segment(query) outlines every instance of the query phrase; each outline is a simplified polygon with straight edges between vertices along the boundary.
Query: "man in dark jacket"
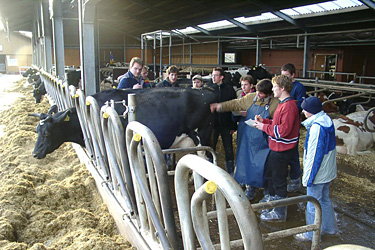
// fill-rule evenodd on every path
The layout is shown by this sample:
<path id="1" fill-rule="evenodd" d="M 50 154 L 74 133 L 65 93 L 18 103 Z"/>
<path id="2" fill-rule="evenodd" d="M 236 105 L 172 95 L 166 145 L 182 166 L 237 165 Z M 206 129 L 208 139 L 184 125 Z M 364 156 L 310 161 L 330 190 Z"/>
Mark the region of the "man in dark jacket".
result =
<path id="1" fill-rule="evenodd" d="M 224 147 L 225 152 L 226 166 L 228 173 L 233 174 L 234 170 L 234 159 L 232 139 L 232 135 L 236 128 L 236 123 L 232 120 L 232 116 L 231 112 L 225 112 L 221 113 L 215 113 L 215 123 L 213 137 L 213 148 L 216 152 L 216 147 L 218 140 L 219 135 L 221 135 Z M 213 87 L 218 97 L 218 102 L 222 102 L 234 99 L 236 99 L 236 94 L 232 86 L 227 84 L 223 83 L 224 76 L 224 72 L 222 68 L 214 68 L 212 74 Z"/>
<path id="2" fill-rule="evenodd" d="M 130 88 L 135 89 L 139 89 L 143 87 L 140 83 L 140 82 L 142 78 L 140 74 L 141 74 L 142 69 L 143 65 L 143 61 L 139 58 L 137 57 L 133 57 L 130 62 L 129 66 L 129 70 L 120 81 L 118 87 L 116 88 L 121 89 L 126 89 Z"/>

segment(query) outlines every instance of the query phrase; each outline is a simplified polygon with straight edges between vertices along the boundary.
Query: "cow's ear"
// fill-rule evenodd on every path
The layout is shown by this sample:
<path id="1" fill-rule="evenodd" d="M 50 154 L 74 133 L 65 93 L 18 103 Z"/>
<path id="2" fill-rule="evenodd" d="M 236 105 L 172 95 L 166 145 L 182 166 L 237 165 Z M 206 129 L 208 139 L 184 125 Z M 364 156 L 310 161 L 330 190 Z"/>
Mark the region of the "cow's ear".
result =
<path id="1" fill-rule="evenodd" d="M 58 113 L 54 116 L 53 115 L 53 119 L 54 123 L 61 123 L 67 121 L 71 120 L 70 119 L 70 110 L 68 110 L 70 109 L 66 110 L 62 112 Z"/>

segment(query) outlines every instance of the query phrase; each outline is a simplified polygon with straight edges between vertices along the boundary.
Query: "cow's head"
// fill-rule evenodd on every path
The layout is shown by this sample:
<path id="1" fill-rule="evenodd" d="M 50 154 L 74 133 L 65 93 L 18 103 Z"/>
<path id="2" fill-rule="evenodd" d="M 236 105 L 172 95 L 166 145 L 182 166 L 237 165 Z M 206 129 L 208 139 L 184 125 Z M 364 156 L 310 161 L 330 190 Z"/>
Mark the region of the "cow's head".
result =
<path id="1" fill-rule="evenodd" d="M 322 108 L 325 113 L 330 113 L 337 112 L 339 109 L 337 105 L 333 102 L 327 102 L 329 99 L 326 94 L 321 92 L 322 93 L 319 93 L 318 97 L 321 102 L 324 103 L 322 107 Z"/>
<path id="2" fill-rule="evenodd" d="M 47 114 L 43 113 L 37 114 L 28 114 L 31 116 L 36 116 L 40 118 L 39 124 L 37 125 L 36 132 L 38 133 L 38 137 L 33 151 L 33 156 L 38 159 L 46 158 L 45 156 L 60 147 L 63 143 L 67 141 L 67 132 L 69 129 L 70 115 L 73 113 L 70 109 L 60 112 L 53 114 L 54 111 L 56 111 L 56 107 L 53 106 Z M 72 130 L 71 133 L 75 133 Z"/>
<path id="3" fill-rule="evenodd" d="M 39 87 L 34 87 L 33 92 L 33 96 L 35 99 L 35 103 L 40 103 L 43 95 L 47 94 L 46 93 L 45 87 L 43 83 L 38 86 Z"/>

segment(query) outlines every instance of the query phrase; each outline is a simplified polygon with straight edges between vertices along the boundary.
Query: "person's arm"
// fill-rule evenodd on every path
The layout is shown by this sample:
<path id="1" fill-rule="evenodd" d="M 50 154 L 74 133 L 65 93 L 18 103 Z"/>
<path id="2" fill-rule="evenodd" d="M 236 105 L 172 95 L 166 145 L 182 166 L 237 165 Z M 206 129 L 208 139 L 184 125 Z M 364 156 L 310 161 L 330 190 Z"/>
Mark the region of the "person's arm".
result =
<path id="1" fill-rule="evenodd" d="M 313 183 L 317 173 L 318 172 L 324 156 L 324 150 L 322 150 L 323 145 L 323 141 L 321 138 L 320 128 L 322 128 L 317 124 L 313 124 L 309 132 L 309 137 L 307 143 L 305 147 L 305 151 L 303 163 L 304 163 L 303 168 L 303 173 L 302 182 L 304 186 L 311 187 Z"/>
<path id="2" fill-rule="evenodd" d="M 222 108 L 221 112 L 236 111 L 247 111 L 249 107 L 253 104 L 254 94 L 249 94 L 239 99 L 235 99 L 221 103 Z"/>
<path id="3" fill-rule="evenodd" d="M 132 88 L 130 84 L 131 79 L 129 78 L 123 78 L 120 82 L 118 86 L 118 89 L 121 89 Z"/>
<path id="4" fill-rule="evenodd" d="M 270 135 L 275 138 L 283 138 L 291 134 L 291 133 L 295 128 L 294 127 L 295 119 L 300 119 L 297 117 L 299 117 L 296 109 L 294 113 L 293 110 L 295 109 L 287 108 L 291 106 L 287 105 L 289 106 L 284 106 L 280 111 L 280 116 L 278 124 L 275 124 L 275 119 L 274 121 L 273 119 L 271 124 L 266 124 L 271 121 L 271 120 L 267 119 L 263 119 L 263 123 L 265 123 L 262 130 L 269 135 Z"/>
<path id="5" fill-rule="evenodd" d="M 301 112 L 302 110 L 301 105 L 306 96 L 306 92 L 305 88 L 301 83 L 296 89 L 296 94 L 295 92 L 294 98 L 297 102 L 298 111 Z"/>

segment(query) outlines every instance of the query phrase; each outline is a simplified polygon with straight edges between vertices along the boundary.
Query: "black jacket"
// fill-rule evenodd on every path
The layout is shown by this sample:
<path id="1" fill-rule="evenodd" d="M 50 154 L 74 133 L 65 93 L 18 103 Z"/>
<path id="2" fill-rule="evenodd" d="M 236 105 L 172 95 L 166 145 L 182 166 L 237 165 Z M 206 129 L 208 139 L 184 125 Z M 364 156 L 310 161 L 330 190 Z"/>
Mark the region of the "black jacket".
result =
<path id="1" fill-rule="evenodd" d="M 218 99 L 218 102 L 224 102 L 229 100 L 236 99 L 236 93 L 231 85 L 224 83 L 223 83 L 219 85 L 215 84 L 212 86 L 214 89 Z M 229 128 L 232 130 L 236 130 L 237 126 L 237 125 L 232 119 L 232 113 L 230 112 L 224 112 L 222 113 L 215 113 L 215 127 L 217 128 L 221 127 L 222 128 L 224 127 Z"/>

